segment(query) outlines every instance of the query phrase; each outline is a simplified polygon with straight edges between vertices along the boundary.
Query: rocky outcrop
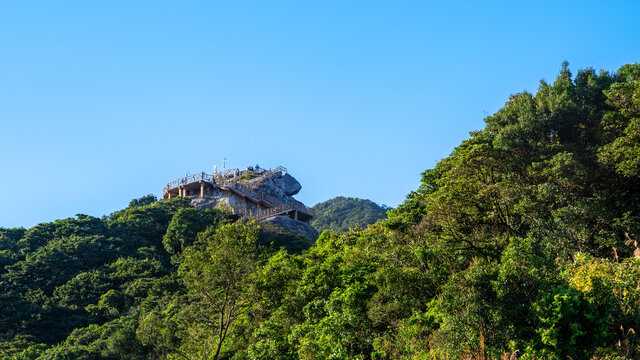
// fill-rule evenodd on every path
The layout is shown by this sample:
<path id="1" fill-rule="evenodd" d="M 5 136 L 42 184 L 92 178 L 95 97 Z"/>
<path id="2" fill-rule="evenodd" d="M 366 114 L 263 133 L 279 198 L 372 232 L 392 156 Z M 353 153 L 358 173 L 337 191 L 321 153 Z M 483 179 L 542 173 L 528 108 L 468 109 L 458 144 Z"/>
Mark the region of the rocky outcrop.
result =
<path id="1" fill-rule="evenodd" d="M 276 197 L 282 200 L 287 201 L 296 200 L 291 197 L 296 194 L 301 190 L 302 186 L 294 177 L 287 173 L 277 172 L 273 173 L 267 173 L 254 179 L 250 180 L 245 185 L 257 192 Z"/>
<path id="2" fill-rule="evenodd" d="M 301 189 L 301 184 L 294 178 L 288 174 L 284 174 L 284 175 L 273 179 L 275 186 L 282 189 L 285 195 L 290 196 L 296 195 Z"/>
<path id="3" fill-rule="evenodd" d="M 302 186 L 294 177 L 281 170 L 264 170 L 256 171 L 246 170 L 242 172 L 238 171 L 224 175 L 214 174 L 204 184 L 204 195 L 200 196 L 199 191 L 187 191 L 186 193 L 195 207 L 201 209 L 218 207 L 225 208 L 238 215 L 250 217 L 270 223 L 291 233 L 299 234 L 311 239 L 317 238 L 318 234 L 309 223 L 311 217 L 307 208 L 293 197 L 301 190 Z"/>
<path id="4" fill-rule="evenodd" d="M 301 235 L 307 238 L 315 240 L 318 236 L 317 231 L 310 225 L 306 223 L 296 220 L 290 218 L 286 216 L 272 216 L 262 220 L 264 223 L 272 225 L 277 227 L 288 233 L 296 235 Z"/>

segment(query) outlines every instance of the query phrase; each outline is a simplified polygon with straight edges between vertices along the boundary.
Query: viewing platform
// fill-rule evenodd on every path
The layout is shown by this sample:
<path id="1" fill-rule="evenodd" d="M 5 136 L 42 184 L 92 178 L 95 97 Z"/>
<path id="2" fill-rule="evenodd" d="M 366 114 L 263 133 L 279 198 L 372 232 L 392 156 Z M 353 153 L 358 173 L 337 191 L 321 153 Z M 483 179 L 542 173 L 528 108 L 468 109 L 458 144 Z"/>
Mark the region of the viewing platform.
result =
<path id="1" fill-rule="evenodd" d="M 287 173 L 287 169 L 283 167 L 278 167 L 274 169 L 262 169 L 256 166 L 256 168 L 251 167 L 244 170 L 232 169 L 212 174 L 202 173 L 185 176 L 168 183 L 163 190 L 163 199 L 169 199 L 177 197 L 186 197 L 194 199 L 204 199 L 213 194 L 225 192 L 231 196 L 235 196 L 252 205 L 235 208 L 231 206 L 234 212 L 247 217 L 258 219 L 262 219 L 273 216 L 286 216 L 309 224 L 312 217 L 305 205 L 297 201 L 285 201 L 277 197 L 252 189 L 250 180 L 256 179 L 264 181 L 273 178 L 277 178 Z"/>

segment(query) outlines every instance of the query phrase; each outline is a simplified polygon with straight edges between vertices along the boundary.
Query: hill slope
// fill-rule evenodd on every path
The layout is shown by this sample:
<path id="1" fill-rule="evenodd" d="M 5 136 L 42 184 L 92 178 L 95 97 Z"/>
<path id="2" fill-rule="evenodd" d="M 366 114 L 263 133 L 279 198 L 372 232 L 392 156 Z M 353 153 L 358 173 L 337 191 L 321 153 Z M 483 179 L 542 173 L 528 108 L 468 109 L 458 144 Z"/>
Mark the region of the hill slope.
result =
<path id="1" fill-rule="evenodd" d="M 35 359 L 39 357 L 50 359 L 89 359 L 148 358 L 156 352 L 144 346 L 143 335 L 136 337 L 147 308 L 170 298 L 184 299 L 188 292 L 178 274 L 179 264 L 184 263 L 185 250 L 197 247 L 205 240 L 198 238 L 207 229 L 211 235 L 225 227 L 238 238 L 240 230 L 247 230 L 243 233 L 252 243 L 251 252 L 258 254 L 261 247 L 267 252 L 284 247 L 293 253 L 308 249 L 312 240 L 289 234 L 267 224 L 259 228 L 252 224 L 249 230 L 243 219 L 234 223 L 236 216 L 214 209 L 201 210 L 191 207 L 189 198 L 177 198 L 158 202 L 150 195 L 132 201 L 127 208 L 102 219 L 84 215 L 37 225 L 30 229 L 0 229 L 0 359 Z M 234 258 L 229 253 L 224 258 Z"/>
<path id="2" fill-rule="evenodd" d="M 25 229 L 0 229 L 0 356 L 9 359 L 418 359 L 638 359 L 640 319 L 640 133 L 640 65 L 625 65 L 614 74 L 586 69 L 573 76 L 565 64 L 553 85 L 542 81 L 537 94 L 513 94 L 502 109 L 485 119 L 486 127 L 474 133 L 443 160 L 423 173 L 420 187 L 384 220 L 366 228 L 343 233 L 324 232 L 306 252 L 288 252 L 276 249 L 289 241 L 277 235 L 264 236 L 257 224 L 237 220 L 213 210 L 196 210 L 180 199 L 157 202 L 137 201 L 129 208 L 103 219 L 81 216 Z"/>
<path id="3" fill-rule="evenodd" d="M 334 231 L 341 232 L 345 231 L 357 225 L 365 227 L 387 217 L 386 212 L 388 209 L 380 206 L 370 200 L 347 197 L 337 197 L 318 204 L 309 209 L 313 216 L 312 225 L 318 232 L 329 229 Z"/>

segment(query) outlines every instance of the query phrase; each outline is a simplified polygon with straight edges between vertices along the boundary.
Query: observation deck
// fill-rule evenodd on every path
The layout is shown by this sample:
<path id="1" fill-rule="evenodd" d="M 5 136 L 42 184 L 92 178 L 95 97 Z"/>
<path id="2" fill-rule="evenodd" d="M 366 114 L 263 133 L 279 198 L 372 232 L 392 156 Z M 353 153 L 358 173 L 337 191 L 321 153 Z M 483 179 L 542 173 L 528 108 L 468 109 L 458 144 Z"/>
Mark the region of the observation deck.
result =
<path id="1" fill-rule="evenodd" d="M 272 216 L 287 216 L 293 219 L 309 223 L 312 217 L 305 205 L 296 201 L 284 201 L 276 197 L 255 191 L 248 185 L 247 179 L 262 177 L 263 178 L 277 177 L 287 173 L 287 169 L 283 167 L 278 167 L 274 169 L 250 169 L 244 170 L 232 169 L 212 174 L 201 173 L 186 176 L 168 183 L 163 190 L 163 199 L 169 199 L 177 197 L 194 197 L 205 198 L 210 191 L 226 192 L 236 195 L 245 201 L 254 203 L 257 210 L 243 211 L 241 215 L 259 220 Z"/>

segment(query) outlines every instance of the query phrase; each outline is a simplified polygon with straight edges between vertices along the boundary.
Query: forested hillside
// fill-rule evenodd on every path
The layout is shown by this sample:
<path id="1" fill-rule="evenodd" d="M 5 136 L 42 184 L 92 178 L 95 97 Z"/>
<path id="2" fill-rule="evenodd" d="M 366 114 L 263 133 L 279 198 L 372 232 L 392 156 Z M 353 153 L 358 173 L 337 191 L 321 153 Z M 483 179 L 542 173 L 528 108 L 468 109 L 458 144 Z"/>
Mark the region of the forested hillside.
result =
<path id="1" fill-rule="evenodd" d="M 522 93 L 511 96 L 501 110 L 485 119 L 486 124 L 435 166 L 423 173 L 420 187 L 386 218 L 365 229 L 358 228 L 342 234 L 326 230 L 312 247 L 302 252 L 306 244 L 217 211 L 192 209 L 183 199 L 132 202 L 131 207 L 101 219 L 81 215 L 28 229 L 3 229 L 0 238 L 0 353 L 7 359 L 543 359 L 640 359 L 640 296 L 640 65 L 625 65 L 615 73 L 581 70 L 573 77 L 565 63 L 554 83 L 542 82 L 536 94 Z"/>
<path id="2" fill-rule="evenodd" d="M 313 216 L 312 225 L 318 231 L 330 230 L 338 232 L 344 232 L 355 226 L 365 227 L 387 217 L 386 212 L 388 208 L 380 206 L 370 200 L 347 197 L 337 197 L 315 205 L 309 209 Z"/>

